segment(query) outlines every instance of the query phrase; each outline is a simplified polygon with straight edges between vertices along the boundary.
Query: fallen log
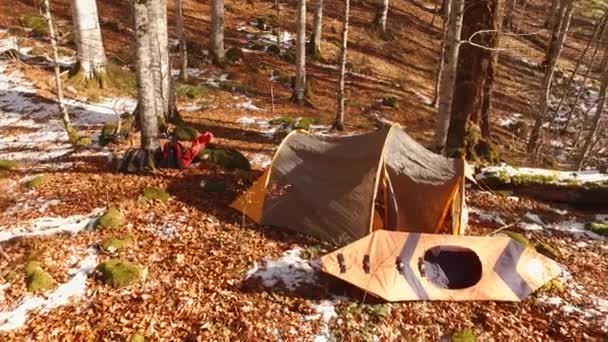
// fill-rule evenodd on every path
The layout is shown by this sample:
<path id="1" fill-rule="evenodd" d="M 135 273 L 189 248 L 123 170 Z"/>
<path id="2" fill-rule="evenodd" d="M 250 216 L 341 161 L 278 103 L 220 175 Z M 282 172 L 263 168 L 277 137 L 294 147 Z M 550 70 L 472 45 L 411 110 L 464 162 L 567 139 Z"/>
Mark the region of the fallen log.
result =
<path id="1" fill-rule="evenodd" d="M 567 203 L 576 205 L 595 206 L 608 206 L 608 174 L 592 171 L 573 172 L 531 168 L 519 168 L 506 165 L 485 167 L 474 176 L 480 184 L 494 190 L 511 190 L 515 196 L 529 197 L 545 201 Z"/>

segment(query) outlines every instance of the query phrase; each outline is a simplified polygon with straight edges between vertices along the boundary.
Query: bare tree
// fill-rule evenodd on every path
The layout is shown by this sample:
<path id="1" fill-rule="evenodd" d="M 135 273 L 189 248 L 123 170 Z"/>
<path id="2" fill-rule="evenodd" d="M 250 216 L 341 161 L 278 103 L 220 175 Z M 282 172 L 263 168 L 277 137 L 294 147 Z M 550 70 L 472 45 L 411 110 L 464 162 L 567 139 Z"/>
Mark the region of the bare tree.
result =
<path id="1" fill-rule="evenodd" d="M 608 86 L 608 49 L 606 49 L 606 53 L 602 61 L 601 72 L 601 82 L 598 101 L 592 123 L 591 127 L 584 141 L 584 144 L 577 159 L 577 169 L 581 170 L 584 164 L 586 158 L 595 140 L 604 110 Z"/>
<path id="2" fill-rule="evenodd" d="M 95 0 L 72 0 L 72 17 L 74 29 L 74 38 L 78 53 L 78 61 L 75 70 L 76 74 L 86 80 L 95 79 L 99 79 L 101 88 L 105 86 L 105 82 L 107 61 L 103 44 L 96 2 Z"/>
<path id="3" fill-rule="evenodd" d="M 49 0 L 44 0 L 43 4 L 43 8 L 44 16 L 47 22 L 49 33 L 51 45 L 52 54 L 54 65 L 54 71 L 55 81 L 57 96 L 58 105 L 62 114 L 62 120 L 65 127 L 69 134 L 71 127 L 71 121 L 68 113 L 64 103 L 64 99 L 63 95 L 61 78 L 60 73 L 60 69 L 58 61 L 58 57 L 57 44 L 56 34 L 50 9 L 50 4 Z"/>
<path id="4" fill-rule="evenodd" d="M 306 74 L 306 0 L 298 0 L 297 5 L 296 23 L 297 25 L 296 48 L 296 71 L 294 91 L 293 96 L 293 100 L 300 105 L 304 104 L 305 100 Z"/>
<path id="5" fill-rule="evenodd" d="M 539 142 L 542 138 L 542 127 L 545 122 L 552 86 L 553 77 L 556 65 L 560 55 L 570 25 L 574 4 L 574 0 L 560 0 L 560 4 L 558 14 L 558 18 L 555 23 L 551 38 L 543 64 L 546 68 L 545 74 L 542 83 L 541 93 L 538 102 L 538 113 L 529 140 L 527 148 L 528 152 L 536 152 L 540 146 Z"/>
<path id="6" fill-rule="evenodd" d="M 225 52 L 224 47 L 224 0 L 211 0 L 211 34 L 209 44 L 209 52 L 211 56 L 213 63 L 217 65 L 221 65 L 223 61 Z"/>
<path id="7" fill-rule="evenodd" d="M 447 135 L 450 124 L 450 117 L 454 91 L 454 87 L 456 80 L 456 73 L 459 57 L 459 52 L 465 0 L 449 0 L 450 10 L 449 20 L 447 26 L 447 32 L 445 44 L 445 52 L 443 56 L 444 67 L 440 79 L 438 107 L 438 123 L 435 135 L 434 144 L 439 151 L 443 150 L 446 144 Z"/>
<path id="8" fill-rule="evenodd" d="M 430 105 L 434 108 L 438 110 L 438 98 L 440 90 L 441 79 L 444 68 L 445 62 L 444 56 L 446 52 L 446 46 L 447 32 L 446 28 L 450 15 L 450 6 L 449 2 L 452 0 L 444 0 L 448 4 L 444 4 L 443 8 L 442 17 L 442 34 L 440 46 L 439 63 L 437 64 L 437 68 L 435 80 L 433 98 Z"/>
<path id="9" fill-rule="evenodd" d="M 378 0 L 379 2 L 377 7 L 376 14 L 374 20 L 374 24 L 376 27 L 378 29 L 382 32 L 386 32 L 386 28 L 387 18 L 389 7 L 389 0 Z"/>
<path id="10" fill-rule="evenodd" d="M 551 0 L 551 5 L 549 9 L 546 13 L 544 24 L 543 23 L 544 28 L 552 28 L 554 25 L 555 20 L 557 15 L 558 15 L 558 11 L 560 0 Z"/>
<path id="11" fill-rule="evenodd" d="M 345 0 L 341 47 L 340 47 L 339 76 L 337 91 L 337 112 L 333 127 L 338 130 L 344 130 L 345 97 L 345 92 L 344 90 L 345 86 L 347 51 L 350 4 L 350 0 Z"/>
<path id="12" fill-rule="evenodd" d="M 185 33 L 184 26 L 183 5 L 182 0 L 175 0 L 176 14 L 176 24 L 177 34 L 179 42 L 179 49 L 180 71 L 179 78 L 183 81 L 187 81 L 188 77 L 187 70 L 188 61 L 187 50 L 187 42 Z"/>
<path id="13" fill-rule="evenodd" d="M 495 30 L 498 20 L 498 14 L 499 0 L 490 1 L 466 0 L 462 32 L 462 36 L 467 38 L 467 42 L 462 44 L 460 51 L 461 56 L 466 56 L 466 58 L 459 58 L 456 79 L 457 86 L 454 90 L 454 94 L 447 138 L 447 150 L 456 154 L 465 154 L 464 149 L 477 143 L 470 139 L 467 127 L 470 121 L 479 120 L 482 114 L 485 94 L 488 90 L 488 79 L 493 78 L 490 74 L 494 72 L 492 68 L 493 58 L 492 49 L 496 43 Z M 489 32 L 493 34 L 479 34 L 479 32 Z"/>
<path id="14" fill-rule="evenodd" d="M 315 7 L 314 17 L 313 22 L 313 32 L 310 39 L 310 43 L 309 54 L 312 56 L 320 56 L 320 49 L 322 38 L 322 29 L 323 7 L 323 0 L 317 0 Z"/>
<path id="15" fill-rule="evenodd" d="M 137 172 L 146 171 L 155 168 L 155 154 L 160 147 L 158 115 L 156 111 L 155 94 L 155 82 L 152 69 L 153 61 L 153 56 L 150 41 L 156 35 L 151 32 L 154 26 L 152 23 L 153 19 L 150 17 L 151 9 L 158 5 L 153 2 L 159 3 L 163 0 L 132 0 L 136 40 L 136 55 L 137 59 L 136 70 L 138 101 L 138 113 L 141 131 L 141 146 L 139 150 L 127 152 L 118 169 L 129 172 Z"/>

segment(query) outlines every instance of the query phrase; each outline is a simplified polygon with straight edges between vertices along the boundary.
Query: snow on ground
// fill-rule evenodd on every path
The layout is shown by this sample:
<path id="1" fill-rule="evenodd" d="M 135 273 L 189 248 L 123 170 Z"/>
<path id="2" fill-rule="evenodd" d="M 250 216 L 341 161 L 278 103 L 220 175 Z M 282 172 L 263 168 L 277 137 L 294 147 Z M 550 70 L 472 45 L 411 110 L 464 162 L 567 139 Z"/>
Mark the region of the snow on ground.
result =
<path id="1" fill-rule="evenodd" d="M 44 212 L 49 208 L 60 204 L 62 202 L 56 199 L 51 199 L 35 198 L 18 202 L 13 206 L 8 208 L 4 210 L 4 215 L 32 211 Z"/>
<path id="2" fill-rule="evenodd" d="M 25 325 L 30 312 L 39 310 L 43 313 L 68 304 L 75 298 L 82 297 L 86 295 L 87 288 L 86 283 L 88 276 L 94 271 L 97 264 L 97 252 L 94 248 L 90 248 L 87 255 L 80 263 L 79 267 L 71 272 L 72 276 L 68 282 L 61 284 L 54 290 L 45 297 L 39 296 L 27 296 L 14 310 L 0 312 L 0 331 L 8 331 L 16 329 Z"/>
<path id="3" fill-rule="evenodd" d="M 513 113 L 506 117 L 500 117 L 497 122 L 498 125 L 504 127 L 510 128 L 517 123 L 520 122 L 523 115 L 518 113 Z"/>
<path id="4" fill-rule="evenodd" d="M 321 332 L 314 337 L 313 340 L 315 342 L 324 342 L 333 340 L 330 332 L 329 325 L 330 321 L 338 316 L 335 309 L 335 305 L 340 302 L 337 300 L 324 300 L 314 306 L 316 313 L 317 314 L 306 316 L 305 320 L 321 320 Z"/>
<path id="5" fill-rule="evenodd" d="M 263 111 L 264 109 L 257 107 L 255 104 L 254 105 L 252 100 L 247 100 L 247 101 L 236 104 L 236 108 L 249 110 L 256 111 Z"/>
<path id="6" fill-rule="evenodd" d="M 27 227 L 22 226 L 15 228 L 0 227 L 0 242 L 9 240 L 18 237 L 45 236 L 63 233 L 75 234 L 76 233 L 83 230 L 92 228 L 97 219 L 104 210 L 101 208 L 96 208 L 91 213 L 83 215 L 76 215 L 65 217 L 44 217 L 32 220 Z"/>
<path id="7" fill-rule="evenodd" d="M 477 174 L 476 178 L 482 180 L 490 176 L 495 176 L 501 174 L 505 174 L 511 176 L 523 176 L 525 175 L 553 177 L 557 183 L 564 184 L 571 184 L 574 182 L 583 184 L 586 183 L 599 183 L 608 182 L 608 174 L 595 171 L 579 171 L 575 172 L 571 171 L 559 171 L 547 169 L 520 167 L 514 167 L 504 164 L 496 166 L 492 166 L 484 168 L 481 173 Z"/>
<path id="8" fill-rule="evenodd" d="M 279 134 L 279 126 L 275 125 L 271 125 L 267 119 L 247 116 L 243 116 L 236 121 L 236 122 L 244 125 L 257 126 L 256 128 L 265 136 L 269 139 L 273 139 L 278 132 Z"/>
<path id="9" fill-rule="evenodd" d="M 500 225 L 506 225 L 506 223 L 499 213 L 487 211 L 475 207 L 469 206 L 468 205 L 468 209 L 469 217 L 471 217 L 471 214 L 479 220 L 481 221 L 492 222 L 496 223 Z"/>
<path id="10" fill-rule="evenodd" d="M 253 267 L 247 272 L 246 279 L 254 279 L 259 281 L 265 287 L 274 287 L 279 285 L 283 285 L 287 289 L 292 291 L 303 285 L 317 283 L 316 272 L 317 265 L 301 257 L 303 250 L 300 248 L 295 248 L 285 252 L 279 260 L 267 260 L 265 259 L 255 263 Z"/>
<path id="11" fill-rule="evenodd" d="M 256 22 L 243 22 L 237 25 L 237 31 L 245 33 L 245 37 L 250 44 L 251 45 L 261 45 L 266 48 L 272 45 L 276 45 L 279 39 L 279 35 L 277 33 L 269 31 L 263 31 L 258 28 Z M 280 30 L 280 44 L 282 49 L 288 49 L 294 46 L 295 37 L 290 31 Z M 243 49 L 244 52 L 253 53 L 257 53 L 258 51 L 253 52 L 251 49 Z"/>
<path id="12" fill-rule="evenodd" d="M 268 154 L 261 152 L 254 153 L 244 152 L 245 157 L 249 160 L 251 166 L 255 168 L 261 169 L 265 169 L 271 164 L 272 160 L 272 156 Z"/>

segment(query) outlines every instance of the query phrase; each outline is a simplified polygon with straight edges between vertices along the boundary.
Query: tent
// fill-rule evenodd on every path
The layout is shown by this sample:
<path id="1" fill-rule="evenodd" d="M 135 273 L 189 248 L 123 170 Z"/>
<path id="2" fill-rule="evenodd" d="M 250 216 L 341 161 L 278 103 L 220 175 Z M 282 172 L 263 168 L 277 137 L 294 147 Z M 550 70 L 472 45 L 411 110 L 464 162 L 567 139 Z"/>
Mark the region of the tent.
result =
<path id="1" fill-rule="evenodd" d="M 506 236 L 481 237 L 410 233 L 381 230 L 373 233 L 355 242 L 322 257 L 322 270 L 327 273 L 350 283 L 368 292 L 388 301 L 426 300 L 466 301 L 475 300 L 520 301 L 561 272 L 560 266 L 552 260 Z"/>
<path id="2" fill-rule="evenodd" d="M 258 223 L 286 228 L 339 244 L 361 238 L 378 229 L 433 233 L 448 231 L 454 234 L 462 234 L 466 227 L 466 216 L 464 212 L 464 186 L 466 163 L 460 159 L 449 159 L 431 152 L 413 140 L 397 124 L 371 133 L 347 137 L 314 136 L 302 131 L 291 132 L 280 145 L 269 168 L 252 186 L 233 203 L 232 207 L 238 209 Z"/>

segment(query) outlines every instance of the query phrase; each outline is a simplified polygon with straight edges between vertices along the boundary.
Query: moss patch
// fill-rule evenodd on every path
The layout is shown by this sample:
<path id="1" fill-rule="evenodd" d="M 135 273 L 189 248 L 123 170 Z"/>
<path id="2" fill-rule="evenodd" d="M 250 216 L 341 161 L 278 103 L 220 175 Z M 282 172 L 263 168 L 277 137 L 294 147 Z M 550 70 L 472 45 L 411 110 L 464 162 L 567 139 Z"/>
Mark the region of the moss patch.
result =
<path id="1" fill-rule="evenodd" d="M 126 235 L 120 238 L 108 238 L 104 239 L 101 243 L 101 247 L 105 250 L 110 251 L 110 252 L 128 248 L 134 245 L 134 239 L 132 235 Z"/>
<path id="2" fill-rule="evenodd" d="M 135 333 L 131 335 L 128 340 L 130 342 L 145 342 L 145 338 L 143 334 L 139 333 Z"/>
<path id="3" fill-rule="evenodd" d="M 451 341 L 454 342 L 474 342 L 476 341 L 476 337 L 475 333 L 472 329 L 466 328 L 465 329 L 457 331 L 452 334 Z"/>
<path id="4" fill-rule="evenodd" d="M 539 288 L 538 292 L 545 293 L 552 293 L 556 294 L 563 293 L 565 290 L 563 282 L 556 278 L 555 278 L 546 283 L 540 288 Z"/>
<path id="5" fill-rule="evenodd" d="M 269 124 L 277 126 L 281 126 L 286 129 L 296 129 L 309 130 L 311 125 L 318 124 L 319 120 L 315 118 L 305 117 L 300 118 L 282 117 L 277 117 L 269 120 Z"/>
<path id="6" fill-rule="evenodd" d="M 608 223 L 590 222 L 585 225 L 585 229 L 586 229 L 594 233 L 604 236 L 608 236 Z"/>
<path id="7" fill-rule="evenodd" d="M 26 28 L 32 29 L 32 34 L 37 37 L 45 37 L 49 35 L 48 26 L 47 21 L 42 16 L 36 15 L 24 15 L 20 16 L 18 20 L 19 24 Z"/>
<path id="8" fill-rule="evenodd" d="M 111 207 L 97 220 L 96 227 L 106 228 L 110 229 L 114 229 L 119 227 L 123 225 L 125 221 L 123 214 L 117 209 L 113 207 Z"/>
<path id="9" fill-rule="evenodd" d="M 51 275 L 44 271 L 40 262 L 34 261 L 30 261 L 24 268 L 26 275 L 26 281 L 27 291 L 33 293 L 40 293 L 55 288 L 57 284 Z"/>
<path id="10" fill-rule="evenodd" d="M 176 89 L 176 94 L 178 97 L 192 99 L 200 98 L 209 94 L 209 88 L 204 85 L 201 84 L 197 85 L 179 85 Z"/>
<path id="11" fill-rule="evenodd" d="M 504 234 L 508 236 L 512 239 L 518 242 L 522 245 L 528 247 L 533 247 L 532 242 L 528 239 L 522 234 L 516 232 L 510 231 L 505 231 Z"/>
<path id="12" fill-rule="evenodd" d="M 546 242 L 540 241 L 535 241 L 534 246 L 537 252 L 547 257 L 552 259 L 556 259 L 560 257 L 561 254 L 559 250 L 554 246 Z"/>
<path id="13" fill-rule="evenodd" d="M 9 171 L 19 167 L 20 165 L 17 161 L 6 159 L 0 159 L 0 170 Z"/>
<path id="14" fill-rule="evenodd" d="M 177 140 L 182 141 L 191 141 L 193 140 L 200 134 L 199 131 L 192 127 L 188 125 L 184 124 L 178 124 L 173 131 L 173 134 Z"/>
<path id="15" fill-rule="evenodd" d="M 156 201 L 165 202 L 169 200 L 171 196 L 163 189 L 155 187 L 146 187 L 143 191 L 143 198 L 147 201 Z"/>
<path id="16" fill-rule="evenodd" d="M 70 125 L 67 129 L 68 136 L 71 144 L 75 146 L 76 147 L 83 148 L 88 146 L 92 143 L 90 137 L 81 134 L 77 129 Z"/>
<path id="17" fill-rule="evenodd" d="M 96 267 L 100 279 L 106 284 L 116 288 L 120 288 L 131 285 L 139 280 L 142 276 L 142 271 L 138 266 L 130 262 L 117 259 L 111 259 L 101 263 Z"/>
<path id="18" fill-rule="evenodd" d="M 130 69 L 121 66 L 108 60 L 105 73 L 93 79 L 86 79 L 80 69 L 79 65 L 76 65 L 66 80 L 66 84 L 70 85 L 78 89 L 82 96 L 86 97 L 90 100 L 95 99 L 99 99 L 100 95 L 104 95 L 105 91 L 108 91 L 110 95 L 114 94 L 135 96 L 137 91 L 137 87 L 135 75 Z"/>
<path id="19" fill-rule="evenodd" d="M 33 190 L 37 189 L 43 185 L 46 182 L 47 178 L 45 175 L 38 175 L 33 178 L 26 183 L 26 187 Z"/>
<path id="20" fill-rule="evenodd" d="M 244 54 L 243 52 L 240 48 L 235 47 L 228 49 L 225 54 L 224 61 L 224 62 L 229 65 L 235 64 L 240 61 L 244 59 Z"/>
<path id="21" fill-rule="evenodd" d="M 208 144 L 205 149 L 200 152 L 198 156 L 199 160 L 207 160 L 212 162 L 224 168 L 229 169 L 237 169 L 250 170 L 251 168 L 250 164 L 247 158 L 238 151 L 234 149 L 221 148 L 217 146 L 212 144 Z"/>

